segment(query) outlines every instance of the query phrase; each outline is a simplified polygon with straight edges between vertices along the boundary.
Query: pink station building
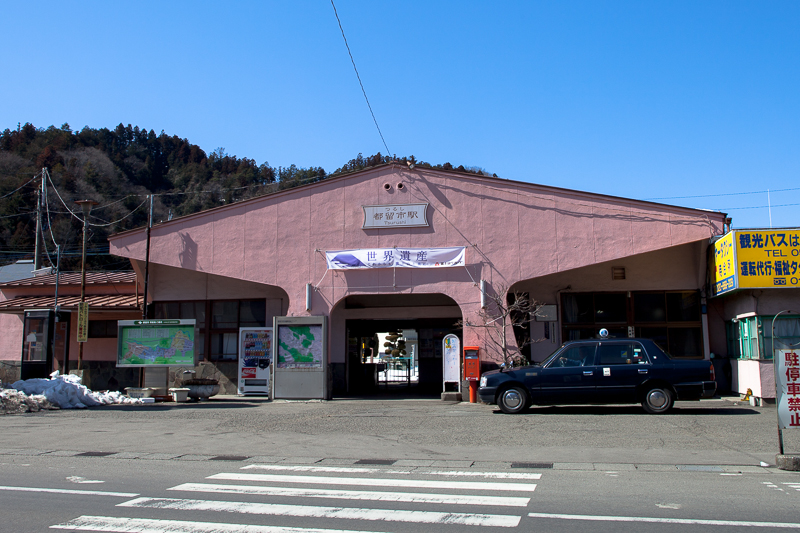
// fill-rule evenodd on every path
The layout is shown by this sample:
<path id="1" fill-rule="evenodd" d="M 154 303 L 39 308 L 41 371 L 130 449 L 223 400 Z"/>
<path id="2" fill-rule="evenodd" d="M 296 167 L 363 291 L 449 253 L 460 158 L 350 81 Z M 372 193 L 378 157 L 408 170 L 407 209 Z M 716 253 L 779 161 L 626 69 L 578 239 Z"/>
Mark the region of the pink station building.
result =
<path id="1" fill-rule="evenodd" d="M 651 337 L 675 357 L 714 358 L 720 389 L 773 398 L 769 323 L 778 312 L 795 308 L 778 319 L 782 340 L 800 335 L 797 280 L 777 287 L 717 291 L 721 271 L 715 263 L 715 243 L 732 230 L 726 214 L 557 188 L 453 171 L 441 171 L 390 163 L 157 224 L 151 230 L 148 301 L 151 319 L 196 319 L 197 372 L 220 377 L 224 393 L 236 393 L 239 327 L 271 325 L 274 317 L 326 317 L 328 397 L 409 391 L 439 394 L 444 388 L 442 339 L 449 334 L 458 335 L 462 346 L 479 346 L 482 370 L 496 368 L 503 358 L 490 338 L 498 329 L 466 325 L 481 323 L 481 311 L 498 295 L 521 293 L 543 306 L 525 327 L 509 328 L 505 336 L 512 353 L 540 362 L 566 340 L 596 337 L 602 327 L 615 336 Z M 111 254 L 130 259 L 135 276 L 111 291 L 92 286 L 96 296 L 125 293 L 124 302 L 112 303 L 98 298 L 90 308 L 89 322 L 139 318 L 146 256 L 145 228 L 117 234 L 110 239 Z M 20 360 L 22 298 L 47 293 L 40 285 L 30 290 L 0 282 L 0 327 L 7 332 L 0 356 L 7 365 Z M 115 369 L 116 340 L 90 338 L 84 348 L 84 360 L 91 363 L 90 388 L 136 384 L 132 369 Z M 401 360 L 386 359 L 381 346 L 390 332 L 401 332 L 408 352 Z M 77 361 L 77 347 L 72 342 L 69 361 Z"/>

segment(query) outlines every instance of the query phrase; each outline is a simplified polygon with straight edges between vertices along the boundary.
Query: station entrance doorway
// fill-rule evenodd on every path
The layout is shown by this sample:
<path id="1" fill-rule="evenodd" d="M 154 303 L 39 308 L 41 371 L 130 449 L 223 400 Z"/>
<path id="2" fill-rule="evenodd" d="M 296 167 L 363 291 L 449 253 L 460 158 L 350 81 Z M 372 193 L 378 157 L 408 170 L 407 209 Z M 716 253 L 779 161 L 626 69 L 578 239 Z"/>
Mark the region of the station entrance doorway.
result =
<path id="1" fill-rule="evenodd" d="M 442 391 L 443 369 L 442 349 L 444 336 L 453 333 L 461 337 L 461 329 L 456 326 L 457 319 L 436 318 L 432 319 L 367 319 L 347 320 L 347 354 L 348 396 L 379 396 L 438 397 Z"/>

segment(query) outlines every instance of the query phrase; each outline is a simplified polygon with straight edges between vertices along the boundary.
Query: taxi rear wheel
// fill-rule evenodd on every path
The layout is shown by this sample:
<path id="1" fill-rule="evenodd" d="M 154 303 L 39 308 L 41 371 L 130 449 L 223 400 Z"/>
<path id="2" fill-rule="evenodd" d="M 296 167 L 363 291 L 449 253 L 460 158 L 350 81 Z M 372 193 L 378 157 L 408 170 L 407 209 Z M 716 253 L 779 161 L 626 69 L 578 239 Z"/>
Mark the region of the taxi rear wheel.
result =
<path id="1" fill-rule="evenodd" d="M 671 409 L 674 403 L 672 391 L 667 386 L 656 386 L 648 389 L 642 401 L 642 405 L 645 411 L 651 414 L 660 414 L 665 413 Z"/>
<path id="2" fill-rule="evenodd" d="M 529 400 L 528 395 L 524 388 L 520 386 L 513 386 L 500 392 L 497 403 L 501 410 L 503 412 L 507 414 L 518 414 L 526 410 L 529 405 Z"/>

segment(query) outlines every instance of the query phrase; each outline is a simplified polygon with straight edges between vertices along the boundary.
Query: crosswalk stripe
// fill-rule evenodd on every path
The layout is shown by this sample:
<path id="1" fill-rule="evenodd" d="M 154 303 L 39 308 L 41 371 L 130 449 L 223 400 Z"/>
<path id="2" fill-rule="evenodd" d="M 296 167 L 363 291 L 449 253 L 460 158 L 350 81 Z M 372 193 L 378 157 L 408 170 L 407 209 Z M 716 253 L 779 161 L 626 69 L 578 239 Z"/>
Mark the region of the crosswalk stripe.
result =
<path id="1" fill-rule="evenodd" d="M 137 493 L 129 493 L 102 491 L 98 491 L 71 489 L 40 488 L 34 487 L 0 486 L 0 490 L 6 491 L 29 492 L 36 492 L 51 493 L 79 495 L 111 496 L 116 497 L 131 498 L 140 495 Z"/>
<path id="2" fill-rule="evenodd" d="M 376 532 L 343 530 L 338 529 L 305 528 L 278 526 L 248 525 L 239 524 L 152 519 L 126 518 L 95 516 L 84 515 L 65 523 L 51 526 L 52 529 L 91 531 L 113 533 L 378 533 Z"/>
<path id="3" fill-rule="evenodd" d="M 363 520 L 397 522 L 500 527 L 516 527 L 521 520 L 521 516 L 472 513 L 456 513 L 425 511 L 309 506 L 201 500 L 157 498 L 142 497 L 118 504 L 118 507 L 223 512 L 278 516 L 288 516 L 314 518 Z"/>
<path id="4" fill-rule="evenodd" d="M 528 516 L 534 518 L 547 518 L 567 520 L 596 521 L 657 523 L 689 525 L 706 525 L 736 527 L 758 527 L 792 529 L 800 529 L 800 523 L 763 522 L 751 521 L 700 519 L 664 518 L 646 517 L 611 516 L 593 515 L 577 515 L 542 513 L 528 513 Z"/>
<path id="5" fill-rule="evenodd" d="M 508 497 L 444 494 L 389 492 L 356 491 L 292 488 L 268 486 L 234 485 L 195 483 L 187 483 L 167 489 L 175 491 L 238 494 L 253 494 L 277 496 L 326 498 L 339 499 L 443 504 L 525 507 L 530 503 L 530 498 L 520 497 Z"/>
<path id="6" fill-rule="evenodd" d="M 448 471 L 429 469 L 400 470 L 396 469 L 387 469 L 359 467 L 325 466 L 254 464 L 241 467 L 242 470 L 255 469 L 278 471 L 345 473 L 358 473 L 404 475 L 431 475 L 453 477 L 478 477 L 499 479 L 541 480 L 541 473 L 499 472 L 461 471 Z"/>
<path id="7" fill-rule="evenodd" d="M 221 473 L 206 477 L 212 479 L 238 481 L 253 481 L 334 485 L 371 486 L 417 488 L 431 488 L 455 490 L 479 490 L 517 492 L 533 492 L 537 485 L 530 483 L 470 482 L 419 480 L 404 479 L 358 478 L 285 475 L 229 473 Z"/>

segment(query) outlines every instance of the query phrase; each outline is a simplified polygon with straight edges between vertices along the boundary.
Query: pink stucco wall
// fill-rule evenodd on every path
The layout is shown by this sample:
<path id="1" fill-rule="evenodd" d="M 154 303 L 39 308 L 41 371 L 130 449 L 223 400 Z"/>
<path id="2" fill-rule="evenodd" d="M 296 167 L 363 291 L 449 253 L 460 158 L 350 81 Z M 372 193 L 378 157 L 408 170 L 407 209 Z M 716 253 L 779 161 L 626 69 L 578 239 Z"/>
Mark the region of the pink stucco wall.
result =
<path id="1" fill-rule="evenodd" d="M 331 361 L 344 361 L 343 332 L 335 326 L 343 320 L 331 312 L 345 296 L 359 294 L 408 293 L 441 293 L 455 300 L 465 318 L 478 313 L 479 294 L 473 281 L 485 279 L 497 287 L 559 274 L 674 247 L 681 261 L 690 255 L 690 272 L 676 281 L 683 288 L 698 288 L 696 277 L 699 245 L 685 253 L 680 246 L 699 242 L 721 233 L 724 215 L 492 178 L 387 166 L 354 174 L 174 220 L 152 228 L 151 260 L 154 264 L 274 287 L 287 295 L 289 316 L 332 315 Z M 467 246 L 467 267 L 448 269 L 391 269 L 326 272 L 324 251 L 395 246 L 424 247 Z M 364 230 L 362 205 L 405 204 L 427 202 L 430 227 Z M 111 253 L 140 261 L 146 256 L 144 230 L 123 233 L 111 238 Z M 669 273 L 676 260 L 669 251 L 662 259 L 645 260 L 649 273 L 643 269 L 641 276 L 661 285 L 654 272 Z M 156 269 L 154 299 L 182 276 L 181 271 Z M 305 284 L 316 286 L 310 313 L 305 310 Z M 468 329 L 464 333 L 466 344 L 480 343 L 480 331 Z"/>
<path id="2" fill-rule="evenodd" d="M 2 335 L 0 335 L 0 360 L 5 360 L 20 361 L 22 356 L 23 319 L 21 315 L 5 314 L 0 314 L 0 331 L 2 331 Z"/>
<path id="3" fill-rule="evenodd" d="M 22 354 L 23 314 L 8 314 L 2 313 L 0 317 L 0 360 L 8 360 L 21 361 Z M 98 361 L 116 361 L 116 339 L 97 339 L 93 338 L 84 343 L 84 359 Z M 54 286 L 20 286 L 3 288 L 0 298 L 5 299 L 12 299 L 17 296 L 54 296 Z M 141 318 L 141 313 L 137 311 L 102 311 L 92 310 L 89 315 L 89 320 L 129 320 Z M 98 285 L 88 284 L 86 288 L 86 295 L 103 295 L 113 292 L 125 294 L 134 294 L 135 288 L 133 284 L 121 284 L 117 286 Z M 73 363 L 77 360 L 79 348 L 77 341 L 77 310 L 72 310 L 70 322 L 70 359 Z M 80 285 L 62 285 L 59 290 L 60 296 L 75 295 L 80 294 Z M 61 311 L 70 311 L 65 308 Z"/>

